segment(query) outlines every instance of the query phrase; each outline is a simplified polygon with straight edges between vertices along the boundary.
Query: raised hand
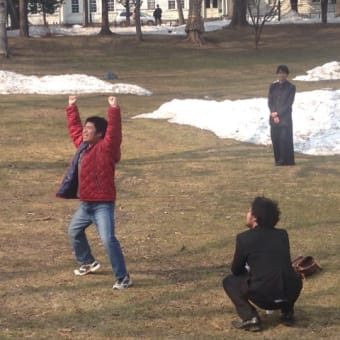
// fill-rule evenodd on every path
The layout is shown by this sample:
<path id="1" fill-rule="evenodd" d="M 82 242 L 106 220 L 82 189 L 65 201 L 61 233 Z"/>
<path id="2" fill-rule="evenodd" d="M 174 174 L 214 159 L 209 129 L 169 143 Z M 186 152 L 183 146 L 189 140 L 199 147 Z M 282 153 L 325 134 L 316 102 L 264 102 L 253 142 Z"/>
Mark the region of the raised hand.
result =
<path id="1" fill-rule="evenodd" d="M 110 106 L 116 106 L 118 105 L 118 101 L 116 97 L 112 96 L 109 96 L 108 98 L 108 102 Z"/>
<path id="2" fill-rule="evenodd" d="M 68 99 L 69 106 L 70 105 L 76 104 L 77 98 L 76 96 L 72 95 L 70 95 Z"/>

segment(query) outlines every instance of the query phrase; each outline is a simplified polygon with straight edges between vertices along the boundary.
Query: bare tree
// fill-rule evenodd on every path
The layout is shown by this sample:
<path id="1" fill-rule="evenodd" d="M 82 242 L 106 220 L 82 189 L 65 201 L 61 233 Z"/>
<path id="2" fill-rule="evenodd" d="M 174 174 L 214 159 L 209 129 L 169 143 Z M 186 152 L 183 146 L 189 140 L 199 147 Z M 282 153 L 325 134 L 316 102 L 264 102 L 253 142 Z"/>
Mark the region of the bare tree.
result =
<path id="1" fill-rule="evenodd" d="M 63 0 L 29 0 L 27 5 L 28 9 L 28 13 L 41 14 L 43 19 L 43 23 L 46 28 L 48 28 L 48 23 L 47 16 L 56 13 L 56 12 L 61 6 L 63 2 Z"/>
<path id="2" fill-rule="evenodd" d="M 138 41 L 142 41 L 143 39 L 142 33 L 141 26 L 140 14 L 141 0 L 136 0 L 135 5 L 134 13 L 134 17 L 136 28 L 136 37 Z"/>
<path id="3" fill-rule="evenodd" d="M 28 0 L 19 0 L 19 20 L 20 24 L 19 35 L 21 37 L 29 37 L 28 19 L 27 14 L 28 14 L 27 5 Z"/>
<path id="4" fill-rule="evenodd" d="M 321 21 L 323 24 L 327 24 L 327 20 L 328 6 L 328 0 L 321 0 L 320 7 L 321 5 Z"/>
<path id="5" fill-rule="evenodd" d="M 203 18 L 201 14 L 202 2 L 202 0 L 190 0 L 189 3 L 189 8 L 188 19 L 185 30 L 188 36 L 188 40 L 192 42 L 201 46 L 201 45 L 205 44 L 205 41 L 203 37 L 204 29 L 204 22 Z"/>
<path id="6" fill-rule="evenodd" d="M 112 35 L 113 33 L 110 29 L 109 23 L 108 12 L 108 1 L 106 0 L 101 0 L 102 6 L 102 12 L 101 29 L 98 35 Z"/>
<path id="7" fill-rule="evenodd" d="M 84 27 L 88 27 L 89 25 L 89 15 L 88 0 L 82 0 L 83 6 L 83 25 Z"/>
<path id="8" fill-rule="evenodd" d="M 0 0 L 0 55 L 2 55 L 6 57 L 8 57 L 8 47 L 7 30 L 6 26 L 7 18 L 7 4 L 6 0 Z"/>
<path id="9" fill-rule="evenodd" d="M 126 10 L 126 23 L 125 21 L 126 26 L 130 26 L 130 18 L 131 14 L 130 9 L 131 9 L 131 5 L 135 5 L 136 0 L 117 0 L 117 2 L 121 4 Z"/>
<path id="10" fill-rule="evenodd" d="M 239 27 L 246 26 L 248 25 L 247 16 L 247 6 L 248 0 L 233 0 L 233 6 L 232 17 L 230 25 L 232 27 Z"/>
<path id="11" fill-rule="evenodd" d="M 178 13 L 178 24 L 180 25 L 184 25 L 185 22 L 183 12 L 182 3 L 181 5 L 181 0 L 176 0 L 177 7 Z"/>
<path id="12" fill-rule="evenodd" d="M 19 29 L 19 20 L 18 9 L 16 5 L 13 0 L 7 0 L 7 2 L 8 8 L 7 8 L 9 16 L 10 16 L 11 28 L 12 29 Z"/>
<path id="13" fill-rule="evenodd" d="M 262 30 L 266 22 L 270 21 L 276 16 L 277 16 L 280 4 L 280 0 L 274 0 L 270 5 L 266 3 L 264 7 L 261 6 L 261 0 L 250 0 L 248 3 L 248 10 L 255 33 L 255 48 L 258 49 L 259 42 L 261 37 Z"/>

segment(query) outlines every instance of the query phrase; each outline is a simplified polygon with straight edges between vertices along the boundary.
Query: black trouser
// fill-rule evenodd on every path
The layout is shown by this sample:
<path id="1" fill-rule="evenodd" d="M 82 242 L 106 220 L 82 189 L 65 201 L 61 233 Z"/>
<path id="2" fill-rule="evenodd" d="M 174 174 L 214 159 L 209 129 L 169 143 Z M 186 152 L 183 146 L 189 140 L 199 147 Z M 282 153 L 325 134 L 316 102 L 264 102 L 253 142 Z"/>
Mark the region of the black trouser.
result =
<path id="1" fill-rule="evenodd" d="M 294 154 L 293 137 L 292 126 L 277 126 L 273 125 L 271 128 L 271 138 L 273 147 L 275 163 L 279 165 L 295 165 Z"/>
<path id="2" fill-rule="evenodd" d="M 226 293 L 231 300 L 235 306 L 238 314 L 242 320 L 248 320 L 254 317 L 259 317 L 255 307 L 250 303 L 250 301 L 259 307 L 263 309 L 270 310 L 281 309 L 282 313 L 287 313 L 293 311 L 294 304 L 299 294 L 300 290 L 299 290 L 295 299 L 290 302 L 288 301 L 277 302 L 268 300 L 269 301 L 260 301 L 250 295 L 248 282 L 249 280 L 249 275 L 245 274 L 240 276 L 230 275 L 226 277 L 223 281 L 223 286 Z"/>

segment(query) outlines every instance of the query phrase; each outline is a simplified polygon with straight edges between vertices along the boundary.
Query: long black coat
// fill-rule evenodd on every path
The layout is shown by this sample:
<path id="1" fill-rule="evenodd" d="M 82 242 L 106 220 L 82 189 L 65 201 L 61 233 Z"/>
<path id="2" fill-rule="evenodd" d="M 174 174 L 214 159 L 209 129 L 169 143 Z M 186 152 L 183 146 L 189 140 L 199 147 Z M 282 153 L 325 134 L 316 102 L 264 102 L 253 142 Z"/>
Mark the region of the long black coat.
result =
<path id="1" fill-rule="evenodd" d="M 296 86 L 289 82 L 290 81 L 285 81 L 281 83 L 278 81 L 274 81 L 270 86 L 268 96 L 268 106 L 271 112 L 277 112 L 281 121 L 277 124 L 275 124 L 272 117 L 270 117 L 270 126 L 276 125 L 281 126 L 292 126 L 292 106 L 294 101 L 296 90 Z"/>
<path id="2" fill-rule="evenodd" d="M 292 113 L 292 106 L 294 101 L 296 89 L 296 86 L 287 81 L 281 82 L 277 81 L 272 83 L 269 89 L 268 100 L 268 105 L 271 112 L 277 112 L 279 117 L 279 123 L 275 123 L 273 118 L 270 115 L 271 137 L 276 165 L 295 165 L 294 154 L 293 132 Z"/>
<path id="3" fill-rule="evenodd" d="M 281 299 L 285 299 L 292 302 L 296 300 L 300 292 L 302 286 L 301 279 L 292 267 L 288 234 L 284 229 L 273 228 L 269 229 L 258 226 L 256 228 L 250 229 L 237 235 L 235 253 L 231 268 L 234 275 L 241 275 L 246 273 L 246 263 L 250 268 L 249 291 L 251 299 L 255 301 L 272 301 Z"/>

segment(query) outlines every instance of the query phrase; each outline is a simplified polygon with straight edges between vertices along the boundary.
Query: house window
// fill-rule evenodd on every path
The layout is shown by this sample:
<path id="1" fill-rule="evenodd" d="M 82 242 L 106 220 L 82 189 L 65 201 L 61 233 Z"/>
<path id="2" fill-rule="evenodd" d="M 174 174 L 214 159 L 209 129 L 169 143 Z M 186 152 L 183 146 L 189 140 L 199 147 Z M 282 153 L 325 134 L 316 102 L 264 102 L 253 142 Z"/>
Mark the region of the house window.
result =
<path id="1" fill-rule="evenodd" d="M 90 12 L 93 13 L 97 12 L 97 5 L 96 0 L 90 0 L 89 5 L 90 3 Z"/>
<path id="2" fill-rule="evenodd" d="M 147 3 L 147 9 L 154 9 L 156 7 L 155 4 L 155 0 L 148 0 Z"/>
<path id="3" fill-rule="evenodd" d="M 72 0 L 71 5 L 72 14 L 73 13 L 79 13 L 79 0 Z"/>
<path id="4" fill-rule="evenodd" d="M 108 11 L 114 11 L 114 0 L 108 0 Z"/>
<path id="5" fill-rule="evenodd" d="M 168 0 L 168 9 L 176 9 L 176 0 Z M 184 8 L 184 4 L 185 0 L 180 0 L 180 4 L 181 8 Z"/>
<path id="6" fill-rule="evenodd" d="M 205 0 L 205 4 L 206 8 L 218 8 L 218 0 Z"/>
<path id="7" fill-rule="evenodd" d="M 174 0 L 168 0 L 168 9 L 175 9 L 176 8 L 175 3 L 176 5 L 176 1 Z"/>

